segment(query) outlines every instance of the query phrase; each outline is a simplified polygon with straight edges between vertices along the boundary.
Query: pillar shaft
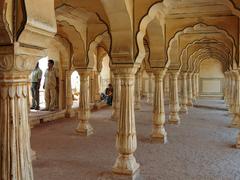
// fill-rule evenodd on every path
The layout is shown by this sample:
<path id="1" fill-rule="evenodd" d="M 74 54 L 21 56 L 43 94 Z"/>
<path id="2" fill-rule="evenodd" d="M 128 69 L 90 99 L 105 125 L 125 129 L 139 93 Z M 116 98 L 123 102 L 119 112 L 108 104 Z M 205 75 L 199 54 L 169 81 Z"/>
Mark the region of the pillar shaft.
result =
<path id="1" fill-rule="evenodd" d="M 120 72 L 121 86 L 121 90 L 120 113 L 120 117 L 118 123 L 116 139 L 116 146 L 119 154 L 113 168 L 113 172 L 120 174 L 123 174 L 132 175 L 138 170 L 139 166 L 139 164 L 137 163 L 133 154 L 135 151 L 137 147 L 137 142 L 135 124 L 134 101 L 134 79 L 135 79 L 134 75 L 137 69 L 128 67 L 130 68 L 123 67 L 125 68 L 119 68 Z"/>
<path id="2" fill-rule="evenodd" d="M 193 101 L 192 90 L 192 75 L 190 72 L 187 76 L 188 80 L 188 86 L 187 84 L 188 89 L 187 87 L 188 91 L 188 104 L 186 105 L 191 106 L 193 105 L 192 99 Z"/>
<path id="3" fill-rule="evenodd" d="M 232 107 L 233 106 L 232 112 L 233 114 L 233 118 L 231 126 L 233 127 L 240 128 L 240 76 L 239 71 L 235 70 L 237 71 L 233 71 L 233 74 L 235 78 L 235 86 L 233 94 L 233 99 L 234 99 L 233 103 Z"/>
<path id="4" fill-rule="evenodd" d="M 79 71 L 80 79 L 80 89 L 79 104 L 78 117 L 79 123 L 77 128 L 76 131 L 78 133 L 81 135 L 87 136 L 93 133 L 93 129 L 90 124 L 89 122 L 90 114 L 90 106 L 89 87 L 89 75 L 90 75 L 88 71 L 85 72 Z"/>
<path id="5" fill-rule="evenodd" d="M 72 72 L 71 71 L 67 71 L 66 74 L 66 117 L 71 117 L 72 109 L 73 102 L 72 93 L 71 80 L 71 76 Z"/>
<path id="6" fill-rule="evenodd" d="M 187 108 L 188 98 L 187 83 L 187 73 L 183 73 L 182 76 L 182 87 L 181 85 L 182 91 L 181 89 L 182 94 L 181 99 L 182 97 L 181 104 L 182 102 L 181 107 L 180 111 L 184 113 L 188 113 L 188 106 Z"/>
<path id="7" fill-rule="evenodd" d="M 200 97 L 199 96 L 199 73 L 196 73 L 196 98 Z"/>
<path id="8" fill-rule="evenodd" d="M 169 121 L 167 121 L 171 124 L 179 124 L 180 122 L 179 113 L 178 115 L 179 110 L 179 106 L 178 91 L 178 78 L 179 72 L 177 71 L 170 71 L 170 100 L 169 104 L 170 106 L 170 110 Z"/>
<path id="9" fill-rule="evenodd" d="M 225 72 L 224 86 L 224 100 L 227 105 L 228 105 L 228 89 L 229 89 L 228 85 L 229 83 L 228 72 Z"/>
<path id="10" fill-rule="evenodd" d="M 192 75 L 192 89 L 193 99 L 195 102 L 196 98 L 196 75 L 194 72 Z"/>
<path id="11" fill-rule="evenodd" d="M 141 108 L 141 101 L 140 86 L 140 71 L 138 71 L 135 76 L 135 108 L 136 110 L 140 110 Z"/>
<path id="12" fill-rule="evenodd" d="M 233 113 L 234 109 L 234 96 L 235 82 L 235 77 L 232 71 L 230 73 L 230 99 L 229 97 L 230 100 L 229 105 L 229 109 L 230 113 Z"/>
<path id="13" fill-rule="evenodd" d="M 153 81 L 152 83 L 153 79 L 152 81 L 153 77 L 153 73 L 152 72 L 148 73 L 149 75 L 149 82 L 148 89 L 149 87 L 148 93 L 147 102 L 150 104 L 154 103 L 153 102 Z"/>
<path id="14" fill-rule="evenodd" d="M 121 91 L 121 82 L 120 77 L 118 73 L 114 73 L 114 78 L 115 84 L 114 82 L 113 97 L 113 101 L 114 101 L 113 105 L 112 120 L 118 121 L 120 114 L 120 107 Z"/>
<path id="15" fill-rule="evenodd" d="M 95 84 L 94 89 L 94 96 L 95 102 L 100 101 L 100 80 L 99 82 L 100 79 L 99 74 L 100 74 L 97 70 L 94 75 L 94 83 L 95 81 L 94 86 Z"/>
<path id="16" fill-rule="evenodd" d="M 166 70 L 164 69 L 159 69 L 154 72 L 155 78 L 155 92 L 153 108 L 153 124 L 151 137 L 158 140 L 162 143 L 166 143 L 167 141 L 167 134 L 164 127 L 165 121 L 165 117 L 164 98 L 163 80 Z"/>
<path id="17" fill-rule="evenodd" d="M 31 160 L 30 135 L 29 121 L 28 114 L 28 73 L 29 64 L 26 62 L 28 61 L 33 60 L 27 56 L 18 57 L 12 54 L 0 54 L 0 143 L 0 180 L 33 180 L 33 174 Z M 33 61 L 29 63 L 34 65 Z M 20 62 L 21 66 L 18 66 Z"/>

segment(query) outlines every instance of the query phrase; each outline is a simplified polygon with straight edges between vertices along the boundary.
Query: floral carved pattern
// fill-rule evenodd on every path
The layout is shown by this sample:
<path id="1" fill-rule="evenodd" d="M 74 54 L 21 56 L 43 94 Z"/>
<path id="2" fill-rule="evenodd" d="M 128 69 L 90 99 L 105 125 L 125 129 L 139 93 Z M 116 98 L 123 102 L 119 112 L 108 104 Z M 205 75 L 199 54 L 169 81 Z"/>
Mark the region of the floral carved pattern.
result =
<path id="1" fill-rule="evenodd" d="M 13 56 L 11 55 L 0 55 L 0 70 L 3 71 L 8 71 L 12 69 L 14 63 L 13 58 Z"/>

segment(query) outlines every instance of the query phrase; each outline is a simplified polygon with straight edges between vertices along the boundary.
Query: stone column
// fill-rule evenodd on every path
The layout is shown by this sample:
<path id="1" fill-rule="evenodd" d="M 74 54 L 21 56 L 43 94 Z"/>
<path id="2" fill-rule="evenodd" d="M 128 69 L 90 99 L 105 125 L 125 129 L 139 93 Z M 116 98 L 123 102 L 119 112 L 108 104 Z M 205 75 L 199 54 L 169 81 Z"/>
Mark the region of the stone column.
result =
<path id="1" fill-rule="evenodd" d="M 192 73 L 188 73 L 187 77 L 188 79 L 188 86 L 187 84 L 188 88 L 188 104 L 186 105 L 190 106 L 193 106 L 193 101 L 192 103 L 193 98 L 192 93 Z"/>
<path id="2" fill-rule="evenodd" d="M 93 129 L 89 122 L 90 114 L 90 106 L 89 87 L 89 78 L 90 72 L 88 71 L 84 71 L 80 70 L 79 72 L 80 78 L 80 87 L 79 106 L 78 117 L 79 123 L 77 129 L 76 127 L 76 132 L 80 134 L 80 135 L 87 136 L 92 134 L 93 133 Z"/>
<path id="3" fill-rule="evenodd" d="M 181 107 L 180 111 L 184 113 L 188 113 L 188 106 L 187 108 L 188 98 L 187 83 L 187 73 L 182 73 L 182 87 L 181 85 L 182 90 L 182 94 Z"/>
<path id="4" fill-rule="evenodd" d="M 120 117 L 118 123 L 116 138 L 116 145 L 119 154 L 113 168 L 113 172 L 119 174 L 133 175 L 139 168 L 139 164 L 136 161 L 134 155 L 133 155 L 137 147 L 137 143 L 135 123 L 134 102 L 134 81 L 135 77 L 134 77 L 137 70 L 136 68 L 128 67 L 119 67 L 119 71 L 121 82 L 121 90 L 120 113 Z"/>
<path id="5" fill-rule="evenodd" d="M 67 71 L 66 74 L 66 112 L 65 116 L 68 118 L 71 117 L 72 112 L 73 110 L 72 111 L 73 100 L 72 93 L 71 80 L 71 76 L 72 72 L 71 71 Z"/>
<path id="6" fill-rule="evenodd" d="M 164 86 L 165 100 L 166 98 L 169 99 L 169 75 L 167 72 L 166 75 L 164 77 Z"/>
<path id="7" fill-rule="evenodd" d="M 140 94 L 140 98 L 142 98 L 143 94 L 143 82 L 142 84 L 143 78 L 143 74 L 141 69 L 139 72 L 139 82 Z"/>
<path id="8" fill-rule="evenodd" d="M 169 117 L 169 124 L 180 124 L 180 118 L 178 113 L 179 111 L 179 107 L 178 90 L 178 78 L 179 72 L 177 71 L 172 71 L 174 70 L 170 71 L 170 96 L 169 103 L 170 109 L 169 107 L 170 112 Z"/>
<path id="9" fill-rule="evenodd" d="M 114 94 L 113 101 L 114 101 L 113 106 L 112 119 L 113 120 L 118 121 L 120 114 L 120 107 L 121 91 L 121 82 L 120 77 L 117 71 L 116 72 L 115 74 L 114 72 L 114 82 L 115 80 L 113 91 L 113 96 Z"/>
<path id="10" fill-rule="evenodd" d="M 193 95 L 192 96 L 194 97 L 192 97 L 195 102 L 197 98 L 196 97 L 196 75 L 194 72 L 192 75 L 192 91 Z"/>
<path id="11" fill-rule="evenodd" d="M 227 105 L 228 105 L 228 92 L 229 86 L 228 88 L 229 81 L 228 76 L 228 72 L 223 73 L 225 74 L 224 85 L 224 100 Z"/>
<path id="12" fill-rule="evenodd" d="M 95 91 L 94 92 L 95 96 L 94 94 L 95 98 L 95 102 L 98 101 L 100 101 L 100 81 L 99 83 L 100 76 L 99 78 L 100 72 L 96 71 L 94 76 L 96 77 L 94 77 L 95 83 Z"/>
<path id="13" fill-rule="evenodd" d="M 34 66 L 34 60 L 25 55 L 17 56 L 13 55 L 13 49 L 8 48 L 1 50 L 0 48 L 0 135 L 0 180 L 33 180 L 32 162 L 31 158 L 30 137 L 30 129 L 28 115 L 28 94 L 27 90 L 28 86 L 28 74 L 30 69 L 34 67 L 27 69 L 30 63 Z"/>
<path id="14" fill-rule="evenodd" d="M 228 110 L 230 108 L 229 105 L 230 107 L 231 96 L 230 98 L 231 90 L 231 79 L 230 72 L 227 72 L 227 80 L 228 78 L 227 83 L 227 87 L 228 85 L 227 92 L 227 99 L 228 101 L 227 100 Z"/>
<path id="15" fill-rule="evenodd" d="M 196 98 L 200 97 L 199 96 L 199 73 L 196 73 Z"/>
<path id="16" fill-rule="evenodd" d="M 135 75 L 135 108 L 136 110 L 140 110 L 141 108 L 141 101 L 140 86 L 140 71 L 138 71 Z"/>
<path id="17" fill-rule="evenodd" d="M 229 105 L 230 107 L 231 96 L 230 98 L 231 90 L 231 79 L 230 72 L 228 72 L 227 76 L 228 74 L 228 89 L 227 93 L 228 99 L 228 110 L 230 108 Z"/>
<path id="18" fill-rule="evenodd" d="M 234 94 L 233 96 L 234 102 L 232 111 L 233 115 L 233 119 L 231 125 L 231 127 L 240 128 L 240 75 L 238 70 L 234 70 L 236 71 L 233 71 L 233 75 L 235 76 L 235 83 Z"/>
<path id="19" fill-rule="evenodd" d="M 154 70 L 155 80 L 155 92 L 153 108 L 153 124 L 151 137 L 161 142 L 162 143 L 166 143 L 167 141 L 167 134 L 164 127 L 165 121 L 165 117 L 164 98 L 163 80 L 166 70 L 164 69 L 159 69 L 155 71 Z"/>
<path id="20" fill-rule="evenodd" d="M 95 75 L 94 71 L 92 71 L 89 76 L 89 90 L 90 88 L 89 93 L 90 99 L 90 103 L 95 103 L 95 81 L 94 77 L 95 79 Z"/>
<path id="21" fill-rule="evenodd" d="M 230 91 L 229 106 L 229 112 L 232 113 L 233 113 L 234 109 L 234 97 L 235 83 L 235 77 L 232 71 L 229 73 L 230 77 Z"/>
<path id="22" fill-rule="evenodd" d="M 149 77 L 149 87 L 147 101 L 150 105 L 151 104 L 153 103 L 153 88 L 152 90 L 153 82 L 152 81 L 153 77 L 153 73 L 151 72 L 148 73 Z"/>

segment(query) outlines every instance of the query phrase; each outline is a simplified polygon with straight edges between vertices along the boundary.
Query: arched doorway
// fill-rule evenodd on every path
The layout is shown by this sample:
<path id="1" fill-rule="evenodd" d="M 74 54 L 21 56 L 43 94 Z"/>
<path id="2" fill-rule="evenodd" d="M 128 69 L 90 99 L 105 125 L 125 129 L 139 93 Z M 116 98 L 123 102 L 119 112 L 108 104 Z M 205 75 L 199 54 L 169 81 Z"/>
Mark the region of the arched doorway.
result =
<path id="1" fill-rule="evenodd" d="M 72 91 L 73 103 L 72 107 L 74 108 L 79 107 L 79 102 L 80 86 L 80 77 L 77 71 L 74 71 L 71 76 L 71 83 Z"/>
<path id="2" fill-rule="evenodd" d="M 107 88 L 109 83 L 110 83 L 111 76 L 110 71 L 109 62 L 110 60 L 108 55 L 107 55 L 103 58 L 102 63 L 102 68 L 100 74 L 100 92 L 105 93 L 105 89 Z"/>
<path id="3" fill-rule="evenodd" d="M 200 98 L 209 99 L 223 99 L 224 75 L 222 64 L 219 60 L 212 58 L 210 58 L 205 60 L 200 64 L 199 81 L 199 88 Z"/>

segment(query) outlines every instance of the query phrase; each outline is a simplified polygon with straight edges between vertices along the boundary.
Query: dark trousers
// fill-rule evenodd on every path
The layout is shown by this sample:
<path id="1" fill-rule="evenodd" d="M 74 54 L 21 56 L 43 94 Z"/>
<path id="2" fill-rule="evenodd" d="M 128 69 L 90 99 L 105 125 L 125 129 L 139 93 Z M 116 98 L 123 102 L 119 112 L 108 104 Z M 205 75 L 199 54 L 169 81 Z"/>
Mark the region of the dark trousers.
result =
<path id="1" fill-rule="evenodd" d="M 32 102 L 32 108 L 39 109 L 39 87 L 37 82 L 35 83 L 36 82 L 32 82 L 31 88 Z"/>

